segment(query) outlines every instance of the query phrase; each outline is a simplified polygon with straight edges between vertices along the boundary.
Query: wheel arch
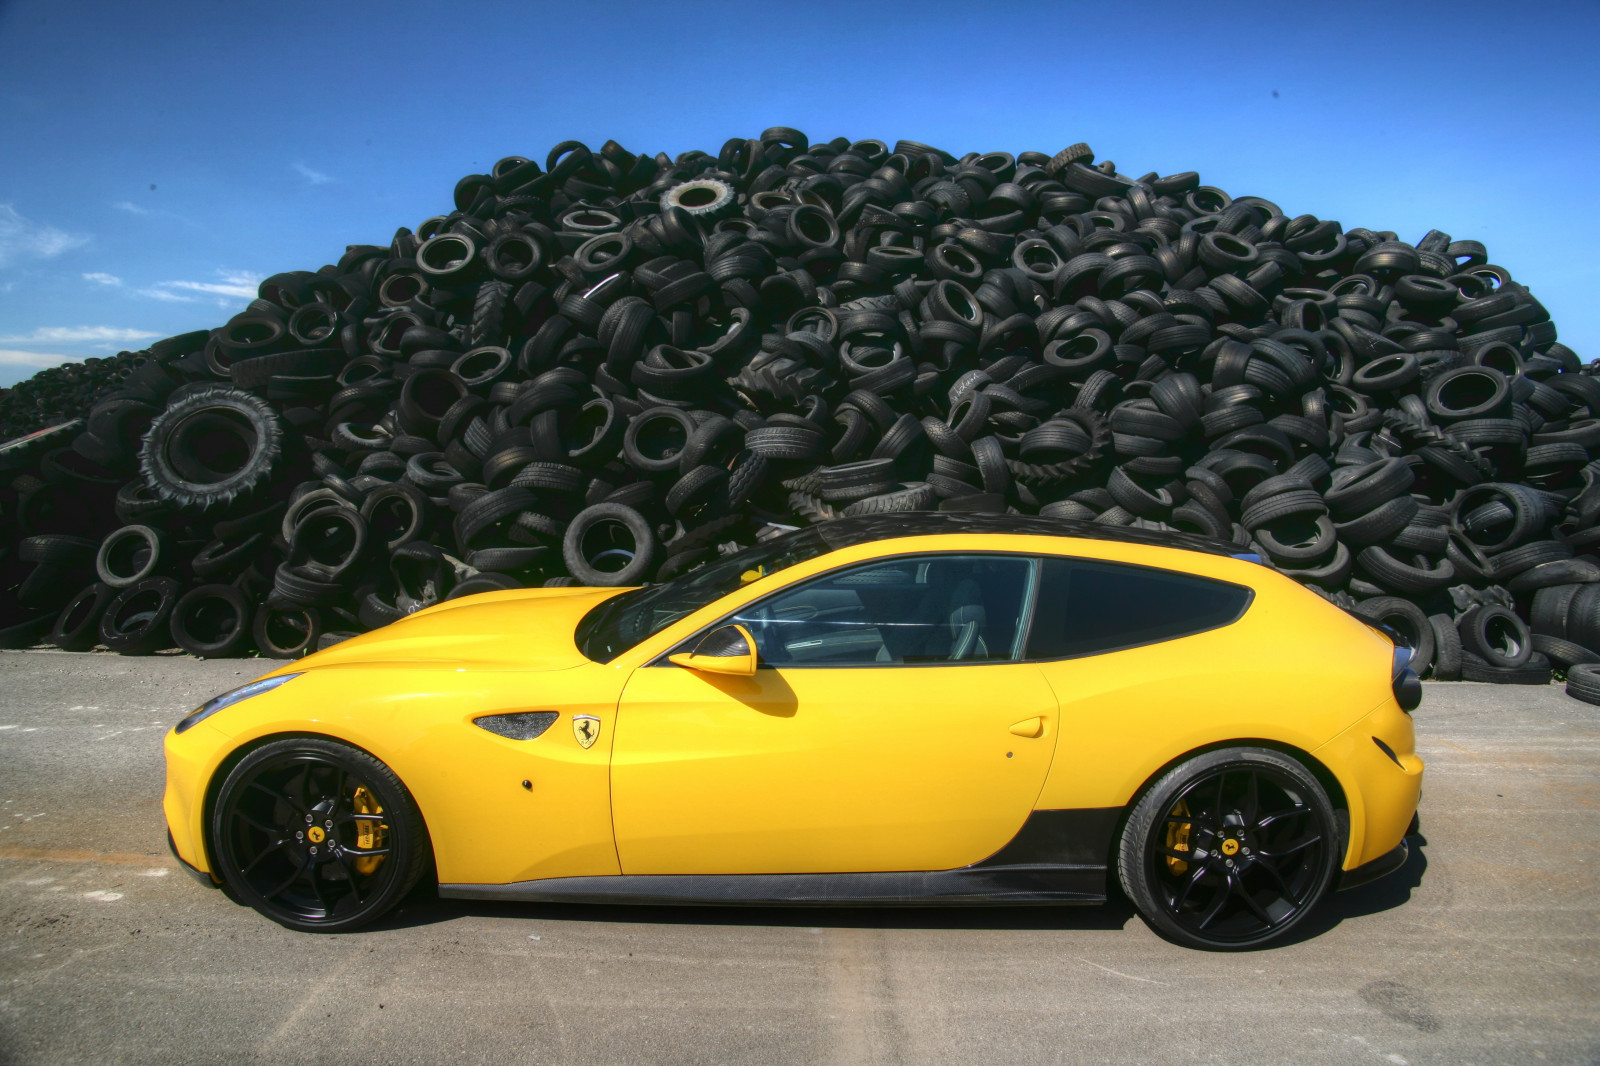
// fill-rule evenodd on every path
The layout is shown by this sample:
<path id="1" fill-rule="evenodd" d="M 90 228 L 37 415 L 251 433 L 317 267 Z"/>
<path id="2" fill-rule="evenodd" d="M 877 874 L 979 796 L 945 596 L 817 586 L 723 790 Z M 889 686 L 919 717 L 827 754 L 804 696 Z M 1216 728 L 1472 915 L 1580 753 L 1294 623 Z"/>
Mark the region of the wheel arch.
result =
<path id="1" fill-rule="evenodd" d="M 1236 738 L 1202 745 L 1178 754 L 1154 770 L 1139 786 L 1124 804 L 1108 845 L 1108 872 L 1117 870 L 1117 856 L 1129 817 L 1142 799 L 1158 781 L 1177 766 L 1189 760 L 1215 751 L 1246 747 L 1262 748 L 1278 752 L 1297 761 L 1322 785 L 1334 809 L 1336 827 L 1340 835 L 1338 850 L 1342 862 L 1348 850 L 1350 835 L 1350 809 L 1345 790 L 1335 774 L 1327 766 L 1308 751 L 1284 742 L 1259 738 Z"/>
<path id="2" fill-rule="evenodd" d="M 216 867 L 214 846 L 212 840 L 214 810 L 221 786 L 236 765 L 252 752 L 268 744 L 284 740 L 305 739 L 325 741 L 345 745 L 372 758 L 393 772 L 393 767 L 385 760 L 361 745 L 342 737 L 306 730 L 294 730 L 267 734 L 251 738 L 228 753 L 218 764 L 205 786 L 202 805 L 201 835 L 198 845 L 214 882 L 221 879 Z M 419 817 L 427 852 L 424 858 L 424 877 L 433 876 L 436 883 L 433 838 L 426 815 L 410 787 L 396 772 L 396 778 L 406 790 Z"/>

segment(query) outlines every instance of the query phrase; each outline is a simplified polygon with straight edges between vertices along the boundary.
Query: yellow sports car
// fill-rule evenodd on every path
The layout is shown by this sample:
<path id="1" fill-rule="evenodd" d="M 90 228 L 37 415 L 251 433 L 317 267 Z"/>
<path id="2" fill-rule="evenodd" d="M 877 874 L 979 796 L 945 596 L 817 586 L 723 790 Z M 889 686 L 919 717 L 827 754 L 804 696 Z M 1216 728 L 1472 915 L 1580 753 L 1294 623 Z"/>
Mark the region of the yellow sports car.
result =
<path id="1" fill-rule="evenodd" d="M 1401 866 L 1422 783 L 1409 711 L 1421 696 L 1404 647 L 1281 575 L 1203 539 L 1020 516 L 904 514 L 837 521 L 784 534 L 658 587 L 501 591 L 443 603 L 274 671 L 195 710 L 168 735 L 165 809 L 174 854 L 199 877 L 292 929 L 341 932 L 381 916 L 427 875 L 445 898 L 722 904 L 1100 903 L 1112 875 L 1157 932 L 1188 946 L 1234 950 L 1269 943 L 1297 925 L 1330 887 L 1363 882 Z"/>

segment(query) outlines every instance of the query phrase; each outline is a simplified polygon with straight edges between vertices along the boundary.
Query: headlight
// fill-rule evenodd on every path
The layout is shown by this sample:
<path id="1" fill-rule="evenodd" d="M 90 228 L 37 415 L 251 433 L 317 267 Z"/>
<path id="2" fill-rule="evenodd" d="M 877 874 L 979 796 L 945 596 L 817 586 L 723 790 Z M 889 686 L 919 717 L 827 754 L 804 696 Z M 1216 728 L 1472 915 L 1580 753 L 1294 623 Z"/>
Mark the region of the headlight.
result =
<path id="1" fill-rule="evenodd" d="M 249 698 L 271 690 L 301 675 L 298 672 L 259 680 L 217 696 L 180 721 L 175 728 L 175 733 L 182 733 L 220 710 Z"/>

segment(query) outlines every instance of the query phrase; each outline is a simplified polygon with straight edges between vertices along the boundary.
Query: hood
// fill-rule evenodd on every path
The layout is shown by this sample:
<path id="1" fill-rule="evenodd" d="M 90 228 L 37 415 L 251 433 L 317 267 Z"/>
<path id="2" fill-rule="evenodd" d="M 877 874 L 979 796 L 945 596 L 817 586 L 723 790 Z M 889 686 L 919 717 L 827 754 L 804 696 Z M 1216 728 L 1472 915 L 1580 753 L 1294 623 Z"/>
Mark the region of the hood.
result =
<path id="1" fill-rule="evenodd" d="M 580 587 L 505 591 L 480 594 L 432 606 L 379 629 L 349 639 L 284 667 L 278 673 L 323 667 L 360 664 L 451 663 L 514 667 L 529 670 L 564 670 L 590 661 L 574 645 L 574 628 L 590 609 L 627 589 Z"/>

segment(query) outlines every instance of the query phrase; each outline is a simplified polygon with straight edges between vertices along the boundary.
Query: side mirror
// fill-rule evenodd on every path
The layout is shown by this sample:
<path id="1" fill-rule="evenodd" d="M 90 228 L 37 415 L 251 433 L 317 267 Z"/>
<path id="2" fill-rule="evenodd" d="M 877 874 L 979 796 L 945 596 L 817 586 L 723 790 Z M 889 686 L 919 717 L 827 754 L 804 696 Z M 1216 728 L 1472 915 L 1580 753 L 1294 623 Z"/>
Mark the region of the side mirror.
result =
<path id="1" fill-rule="evenodd" d="M 677 665 L 701 672 L 748 677 L 755 675 L 757 667 L 756 645 L 750 633 L 742 625 L 730 624 L 718 628 L 707 634 L 696 646 L 693 652 L 672 654 L 668 660 Z"/>

